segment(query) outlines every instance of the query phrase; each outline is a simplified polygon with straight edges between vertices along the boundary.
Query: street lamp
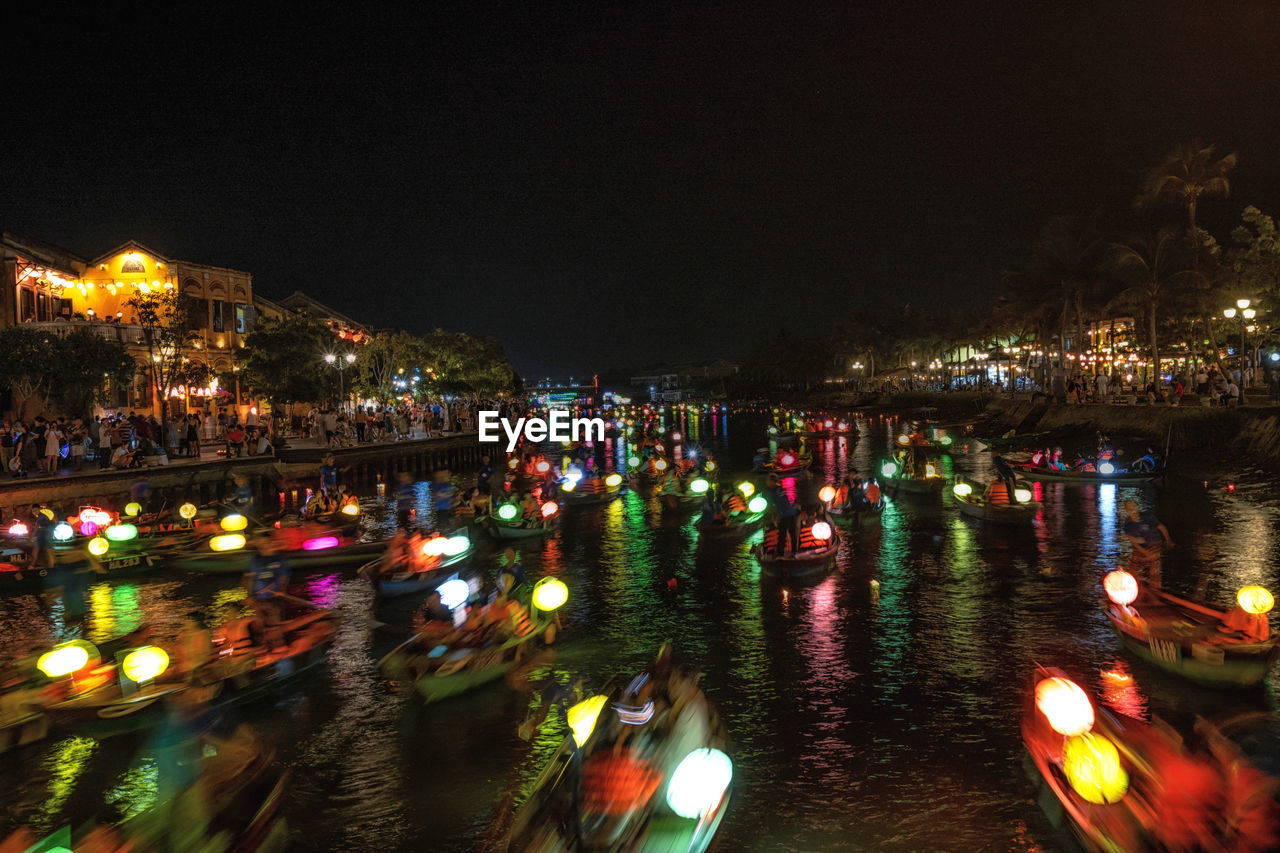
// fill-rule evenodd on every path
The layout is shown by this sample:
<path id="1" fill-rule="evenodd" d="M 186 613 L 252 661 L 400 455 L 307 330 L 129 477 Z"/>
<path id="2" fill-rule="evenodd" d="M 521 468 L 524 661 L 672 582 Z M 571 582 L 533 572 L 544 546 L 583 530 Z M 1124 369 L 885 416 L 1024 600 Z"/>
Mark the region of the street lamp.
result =
<path id="1" fill-rule="evenodd" d="M 1223 310 L 1223 316 L 1229 320 L 1234 318 L 1238 315 L 1240 319 L 1240 341 L 1241 373 L 1242 383 L 1246 364 L 1246 332 L 1252 328 L 1248 325 L 1256 316 L 1256 309 L 1251 307 L 1251 299 L 1241 298 L 1236 301 L 1237 308 L 1227 308 Z M 1247 363 L 1251 365 L 1252 359 Z"/>
<path id="2" fill-rule="evenodd" d="M 338 368 L 340 379 L 340 397 L 342 401 L 342 407 L 345 408 L 346 399 L 345 394 L 345 380 L 344 376 L 345 370 L 348 366 L 354 365 L 356 358 L 356 354 L 348 352 L 341 359 L 335 353 L 325 353 L 324 360 L 329 366 Z"/>

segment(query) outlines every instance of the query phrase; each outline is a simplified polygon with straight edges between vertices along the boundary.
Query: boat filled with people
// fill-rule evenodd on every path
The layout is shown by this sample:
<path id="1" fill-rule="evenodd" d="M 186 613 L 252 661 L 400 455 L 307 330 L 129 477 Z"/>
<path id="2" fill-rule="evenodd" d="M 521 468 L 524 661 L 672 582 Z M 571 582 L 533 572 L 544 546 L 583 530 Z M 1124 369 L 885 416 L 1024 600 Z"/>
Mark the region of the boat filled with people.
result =
<path id="1" fill-rule="evenodd" d="M 811 520 L 795 519 L 796 535 L 793 539 L 784 527 L 786 521 L 765 531 L 764 540 L 753 549 L 763 575 L 781 579 L 797 579 L 809 577 L 828 570 L 834 561 L 840 546 L 839 537 L 830 522 L 824 519 Z"/>
<path id="2" fill-rule="evenodd" d="M 1030 524 L 1043 508 L 1042 504 L 1034 499 L 1032 491 L 1017 485 L 1011 491 L 1003 480 L 994 480 L 979 490 L 975 490 L 972 484 L 965 482 L 956 483 L 952 489 L 957 508 L 962 514 L 985 521 L 1001 524 Z"/>
<path id="3" fill-rule="evenodd" d="M 1053 824 L 1067 829 L 1084 850 L 1100 853 L 1191 850 L 1269 851 L 1280 845 L 1280 806 L 1273 795 L 1279 781 L 1251 765 L 1238 748 L 1206 720 L 1196 724 L 1197 746 L 1158 720 L 1149 723 L 1118 713 L 1099 704 L 1061 670 L 1039 667 L 1025 702 L 1021 726 L 1029 776 L 1040 792 L 1039 800 Z"/>
<path id="4" fill-rule="evenodd" d="M 1234 608 L 1227 609 L 1174 595 L 1144 583 L 1127 571 L 1117 569 L 1104 576 L 1105 614 L 1126 649 L 1148 663 L 1198 683 L 1214 686 L 1253 687 L 1264 681 L 1280 653 L 1280 638 L 1272 637 L 1267 615 L 1274 605 L 1272 596 L 1263 586 L 1245 586 L 1238 591 Z"/>
<path id="5" fill-rule="evenodd" d="M 505 846 L 512 853 L 560 850 L 690 851 L 696 853 L 711 849 L 731 801 L 733 763 L 727 752 L 730 739 L 717 709 L 699 685 L 700 673 L 673 663 L 670 645 L 664 645 L 655 660 L 644 670 L 619 687 L 583 699 L 566 711 L 570 732 L 534 783 L 532 792 L 515 816 Z"/>
<path id="6" fill-rule="evenodd" d="M 730 539 L 740 537 L 757 527 L 767 515 L 768 503 L 766 498 L 756 493 L 754 484 L 744 480 L 725 498 L 721 498 L 719 489 L 711 489 L 703 496 L 700 515 L 695 524 L 701 537 Z"/>
<path id="7" fill-rule="evenodd" d="M 357 574 L 368 579 L 381 599 L 392 598 L 428 592 L 434 589 L 443 581 L 457 574 L 458 566 L 470 557 L 473 545 L 467 536 L 460 534 L 446 536 L 439 532 L 424 536 L 418 532 L 407 534 L 402 530 L 397 530 L 383 555 L 361 567 Z"/>
<path id="8" fill-rule="evenodd" d="M 945 478 L 940 475 L 937 463 L 927 462 L 915 466 L 908 455 L 903 455 L 895 459 L 888 460 L 881 464 L 878 479 L 884 483 L 884 490 L 892 496 L 900 494 L 941 494 L 946 482 Z"/>

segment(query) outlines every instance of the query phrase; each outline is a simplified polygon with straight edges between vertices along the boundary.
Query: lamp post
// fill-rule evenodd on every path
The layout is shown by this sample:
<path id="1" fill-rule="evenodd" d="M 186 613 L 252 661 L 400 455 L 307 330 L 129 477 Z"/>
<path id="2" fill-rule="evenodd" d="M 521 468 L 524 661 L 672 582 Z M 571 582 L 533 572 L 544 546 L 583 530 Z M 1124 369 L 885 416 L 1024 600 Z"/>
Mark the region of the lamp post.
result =
<path id="1" fill-rule="evenodd" d="M 1251 307 L 1251 300 L 1243 298 L 1236 301 L 1236 308 L 1227 308 L 1223 310 L 1223 316 L 1229 320 L 1235 318 L 1238 313 L 1240 320 L 1240 345 L 1241 367 L 1241 381 L 1244 382 L 1244 373 L 1246 366 L 1245 360 L 1246 356 L 1246 333 L 1250 322 L 1256 317 L 1256 310 Z"/>
<path id="2" fill-rule="evenodd" d="M 324 360 L 329 366 L 338 368 L 340 380 L 340 397 L 342 401 L 341 405 L 344 410 L 346 401 L 344 375 L 346 367 L 354 364 L 356 360 L 356 355 L 349 352 L 340 358 L 336 355 L 332 353 L 325 353 Z"/>

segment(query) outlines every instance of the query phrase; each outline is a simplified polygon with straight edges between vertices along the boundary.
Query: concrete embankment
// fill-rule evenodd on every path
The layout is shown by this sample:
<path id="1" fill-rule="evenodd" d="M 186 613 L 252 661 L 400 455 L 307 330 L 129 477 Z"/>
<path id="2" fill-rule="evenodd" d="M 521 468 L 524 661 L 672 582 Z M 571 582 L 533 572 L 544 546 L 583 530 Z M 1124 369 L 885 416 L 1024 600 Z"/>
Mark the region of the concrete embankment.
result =
<path id="1" fill-rule="evenodd" d="M 1195 405 L 1050 404 L 1043 400 L 996 398 L 988 403 L 986 431 L 999 433 L 1012 429 L 1018 432 L 1033 432 L 1075 427 L 1081 431 L 1098 430 L 1113 436 L 1146 436 L 1162 447 L 1166 444 L 1173 450 L 1233 451 L 1248 454 L 1253 462 L 1280 468 L 1280 406 L 1251 405 L 1240 408 L 1226 408 Z"/>
<path id="2" fill-rule="evenodd" d="M 35 477 L 0 482 L 0 522 L 24 515 L 31 504 L 47 503 L 72 513 L 81 505 L 118 506 L 138 476 L 145 475 L 154 493 L 171 506 L 187 500 L 203 503 L 225 499 L 234 486 L 234 475 L 247 475 L 265 506 L 274 506 L 278 493 L 296 485 L 314 486 L 324 454 L 332 452 L 346 482 L 358 486 L 391 480 L 397 472 L 408 472 L 420 480 L 439 468 L 471 471 L 479 460 L 482 449 L 474 432 L 453 436 L 336 448 L 302 446 L 281 448 L 276 457 L 247 457 L 196 462 L 180 461 L 175 464 L 137 469 L 72 473 L 56 477 Z"/>

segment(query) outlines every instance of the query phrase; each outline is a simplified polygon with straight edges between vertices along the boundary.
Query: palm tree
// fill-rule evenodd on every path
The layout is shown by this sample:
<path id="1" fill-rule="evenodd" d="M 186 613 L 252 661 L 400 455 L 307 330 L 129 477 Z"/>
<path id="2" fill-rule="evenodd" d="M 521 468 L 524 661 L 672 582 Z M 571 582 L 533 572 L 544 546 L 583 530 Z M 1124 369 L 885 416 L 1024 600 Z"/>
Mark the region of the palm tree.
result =
<path id="1" fill-rule="evenodd" d="M 1062 366 L 1066 358 L 1066 328 L 1071 309 L 1076 310 L 1077 350 L 1085 335 L 1084 308 L 1086 297 L 1094 293 L 1102 276 L 1103 262 L 1108 244 L 1099 234 L 1092 224 L 1076 217 L 1060 216 L 1051 220 L 1039 234 L 1033 247 L 1028 273 L 1028 281 L 1040 280 L 1057 289 L 1063 306 L 1060 318 Z"/>
<path id="2" fill-rule="evenodd" d="M 1227 175 L 1237 164 L 1237 154 L 1233 152 L 1217 160 L 1214 145 L 1203 145 L 1197 141 L 1179 144 L 1163 162 L 1148 173 L 1144 182 L 1142 193 L 1134 203 L 1140 207 L 1151 203 L 1172 202 L 1185 206 L 1188 218 L 1188 232 L 1194 254 L 1199 252 L 1199 236 L 1196 220 L 1197 205 L 1201 196 L 1228 196 L 1230 187 Z"/>
<path id="3" fill-rule="evenodd" d="M 1118 296 L 1119 300 L 1142 306 L 1147 314 L 1149 343 L 1151 348 L 1154 380 L 1158 388 L 1161 374 L 1157 334 L 1158 317 L 1162 303 L 1172 292 L 1200 282 L 1204 279 L 1194 267 L 1189 267 L 1187 253 L 1181 249 L 1175 231 L 1166 228 L 1149 237 L 1132 239 L 1126 244 L 1111 244 L 1109 264 L 1129 286 Z"/>

